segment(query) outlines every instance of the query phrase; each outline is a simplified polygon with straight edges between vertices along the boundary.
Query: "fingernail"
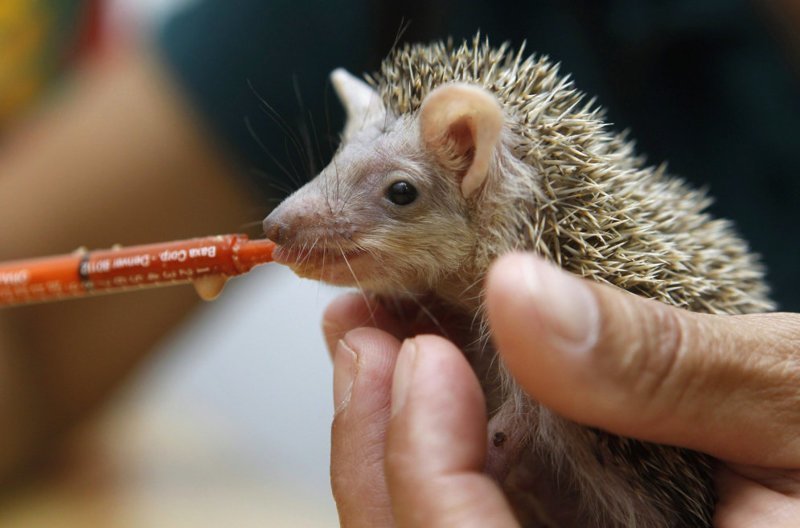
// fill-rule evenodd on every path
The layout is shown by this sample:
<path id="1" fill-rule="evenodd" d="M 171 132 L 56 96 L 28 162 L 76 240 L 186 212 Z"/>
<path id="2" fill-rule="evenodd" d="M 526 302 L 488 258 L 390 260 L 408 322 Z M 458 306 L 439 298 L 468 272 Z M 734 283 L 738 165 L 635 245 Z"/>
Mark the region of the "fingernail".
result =
<path id="1" fill-rule="evenodd" d="M 403 343 L 400 350 L 395 368 L 392 387 L 391 410 L 391 416 L 393 417 L 402 410 L 406 402 L 408 391 L 410 387 L 416 361 L 417 349 L 416 343 L 414 339 L 406 339 Z"/>
<path id="2" fill-rule="evenodd" d="M 353 349 L 349 347 L 344 340 L 339 340 L 334 353 L 334 375 L 333 382 L 334 412 L 338 413 L 346 408 L 350 401 L 353 384 L 357 371 L 357 355 Z"/>
<path id="3" fill-rule="evenodd" d="M 597 336 L 599 325 L 598 307 L 595 298 L 587 286 L 578 278 L 535 257 L 527 256 L 520 263 L 520 273 L 525 291 L 534 304 L 537 311 L 545 322 L 546 330 L 549 330 L 552 344 L 575 351 L 585 351 L 591 348 Z"/>

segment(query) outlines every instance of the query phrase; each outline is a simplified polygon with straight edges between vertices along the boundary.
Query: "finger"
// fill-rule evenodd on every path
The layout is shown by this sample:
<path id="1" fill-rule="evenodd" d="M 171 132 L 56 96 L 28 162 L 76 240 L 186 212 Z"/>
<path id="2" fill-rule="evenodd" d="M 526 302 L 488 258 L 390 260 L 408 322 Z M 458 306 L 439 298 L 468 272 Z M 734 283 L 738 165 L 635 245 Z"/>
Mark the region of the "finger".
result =
<path id="1" fill-rule="evenodd" d="M 323 332 L 329 352 L 333 354 L 337 344 L 350 330 L 365 326 L 382 329 L 401 340 L 404 335 L 404 330 L 399 322 L 387 312 L 381 304 L 358 293 L 349 293 L 334 299 L 326 309 L 323 318 Z"/>
<path id="2" fill-rule="evenodd" d="M 504 361 L 523 388 L 539 401 L 571 419 L 627 436 L 697 449 L 736 462 L 769 466 L 800 467 L 800 360 L 800 351 L 792 349 L 800 342 L 800 317 L 781 314 L 742 316 L 714 316 L 683 311 L 606 286 L 579 279 L 530 255 L 511 255 L 501 259 L 489 274 L 487 300 L 489 320 Z"/>
<path id="3" fill-rule="evenodd" d="M 784 528 L 795 527 L 800 517 L 800 482 L 796 474 L 761 470 L 754 468 L 739 468 L 721 467 L 716 478 L 719 498 L 714 519 L 714 526 L 720 528 Z"/>
<path id="4" fill-rule="evenodd" d="M 486 454 L 486 417 L 483 396 L 477 380 L 460 351 L 446 340 L 433 336 L 421 336 L 405 342 L 399 355 L 392 388 L 392 418 L 389 428 L 386 450 L 386 471 L 395 519 L 400 527 L 426 527 L 517 526 L 508 504 L 496 484 L 482 472 Z"/>
<path id="5" fill-rule="evenodd" d="M 347 333 L 334 349 L 334 389 L 335 413 L 332 427 L 331 470 L 332 490 L 339 514 L 341 527 L 349 528 L 391 526 L 391 508 L 387 490 L 383 465 L 386 429 L 389 420 L 391 383 L 399 341 L 390 335 L 377 329 L 361 328 Z"/>

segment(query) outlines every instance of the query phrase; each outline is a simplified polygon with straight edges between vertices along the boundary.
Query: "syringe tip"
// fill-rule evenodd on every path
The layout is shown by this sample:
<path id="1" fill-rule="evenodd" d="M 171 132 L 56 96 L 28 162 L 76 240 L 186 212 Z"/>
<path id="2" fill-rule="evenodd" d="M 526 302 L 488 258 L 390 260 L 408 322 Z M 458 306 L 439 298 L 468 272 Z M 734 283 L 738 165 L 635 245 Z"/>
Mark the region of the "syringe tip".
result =
<path id="1" fill-rule="evenodd" d="M 277 244 L 267 239 L 260 239 L 258 240 L 244 240 L 238 244 L 237 257 L 240 264 L 247 269 L 260 264 L 268 263 L 273 261 L 272 254 Z"/>

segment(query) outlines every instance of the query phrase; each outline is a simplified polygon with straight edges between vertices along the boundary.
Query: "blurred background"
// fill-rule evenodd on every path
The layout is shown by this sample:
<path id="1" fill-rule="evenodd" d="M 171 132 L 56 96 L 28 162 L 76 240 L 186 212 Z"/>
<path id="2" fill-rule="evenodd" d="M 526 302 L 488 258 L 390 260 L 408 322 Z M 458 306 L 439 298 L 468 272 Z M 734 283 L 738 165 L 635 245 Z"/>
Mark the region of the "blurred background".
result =
<path id="1" fill-rule="evenodd" d="M 711 191 L 714 214 L 731 219 L 765 261 L 775 298 L 783 310 L 800 311 L 800 288 L 795 277 L 800 261 L 795 225 L 800 189 L 796 158 L 800 150 L 800 4 L 794 1 L 720 0 L 543 0 L 530 2 L 309 0 L 0 0 L 0 223 L 0 260 L 66 252 L 82 245 L 90 247 L 143 243 L 226 232 L 259 233 L 260 221 L 276 202 L 324 166 L 336 146 L 342 113 L 326 79 L 333 67 L 344 66 L 354 73 L 371 72 L 396 42 L 470 38 L 479 29 L 495 43 L 506 40 L 559 61 L 581 89 L 599 98 L 616 130 L 628 129 L 650 163 L 669 162 L 669 171 Z M 337 292 L 268 265 L 230 282 L 220 300 L 200 306 L 190 287 L 0 311 L 0 527 L 285 526 L 335 526 L 337 521 L 328 483 L 331 370 L 319 329 L 322 310 Z"/>
<path id="2" fill-rule="evenodd" d="M 329 431 L 333 408 L 331 401 L 331 369 L 319 328 L 322 310 L 335 292 L 311 281 L 301 281 L 279 266 L 267 266 L 230 282 L 218 300 L 200 308 L 187 323 L 165 338 L 154 350 L 154 358 L 91 419 L 71 434 L 39 470 L 10 486 L 0 501 L 0 526 L 11 528 L 92 527 L 261 527 L 266 526 L 329 527 L 338 525 L 328 480 Z"/>

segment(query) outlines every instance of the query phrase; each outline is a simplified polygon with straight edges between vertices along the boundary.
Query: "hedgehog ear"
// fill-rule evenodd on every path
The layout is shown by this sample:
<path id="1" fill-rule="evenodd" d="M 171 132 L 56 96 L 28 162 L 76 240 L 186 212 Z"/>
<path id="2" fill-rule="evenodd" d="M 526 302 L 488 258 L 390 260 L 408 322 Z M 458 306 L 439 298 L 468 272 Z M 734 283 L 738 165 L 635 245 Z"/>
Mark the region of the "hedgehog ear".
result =
<path id="1" fill-rule="evenodd" d="M 347 120 L 343 134 L 345 139 L 349 137 L 355 132 L 375 123 L 379 123 L 385 120 L 386 112 L 378 92 L 365 82 L 352 75 L 341 67 L 331 73 L 330 78 L 336 92 L 345 109 L 347 116 Z"/>
<path id="2" fill-rule="evenodd" d="M 491 159 L 499 139 L 504 121 L 502 110 L 496 98 L 485 90 L 476 86 L 462 83 L 456 83 L 440 86 L 427 95 L 420 109 L 420 131 L 423 144 L 441 163 L 461 176 L 461 188 L 462 194 L 466 199 L 483 185 L 487 176 Z"/>

